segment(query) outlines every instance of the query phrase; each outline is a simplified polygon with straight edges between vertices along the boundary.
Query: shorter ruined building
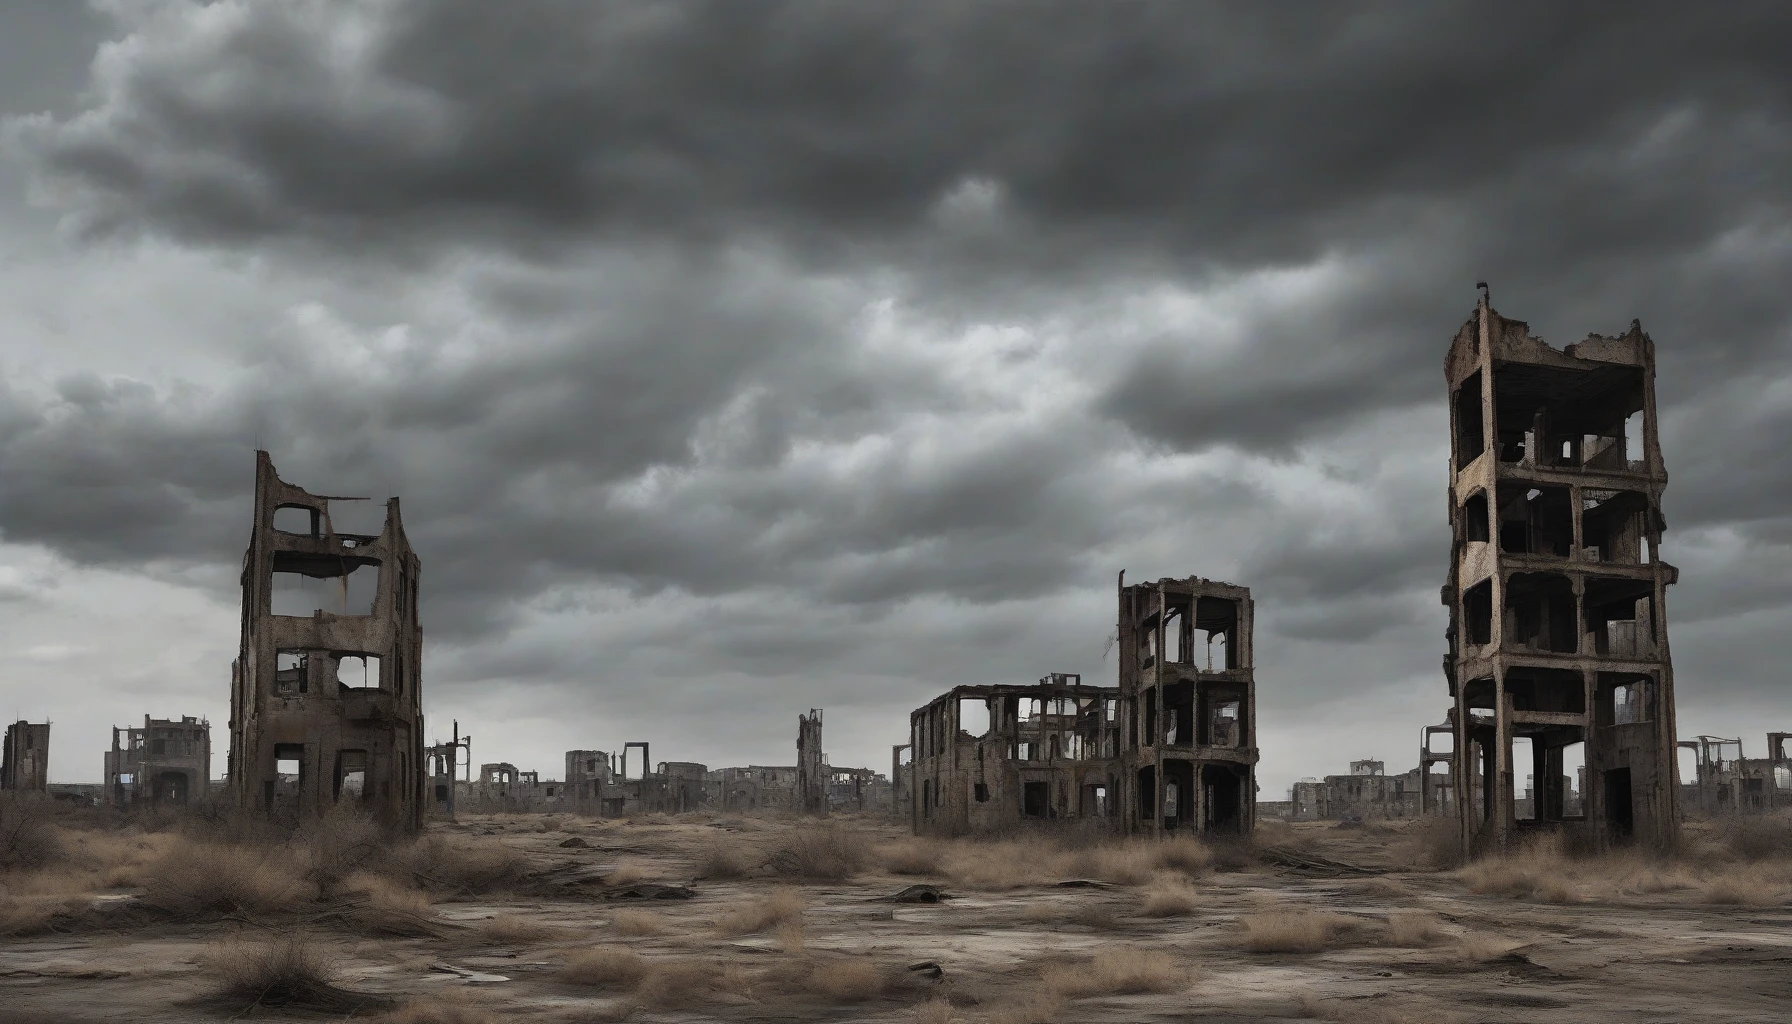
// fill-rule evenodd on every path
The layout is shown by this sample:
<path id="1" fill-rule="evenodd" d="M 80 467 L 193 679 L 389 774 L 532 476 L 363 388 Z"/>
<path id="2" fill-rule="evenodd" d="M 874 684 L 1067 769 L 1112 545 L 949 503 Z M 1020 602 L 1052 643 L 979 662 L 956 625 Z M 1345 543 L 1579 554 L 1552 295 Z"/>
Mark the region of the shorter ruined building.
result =
<path id="1" fill-rule="evenodd" d="M 1432 816 L 1453 816 L 1457 809 L 1455 784 L 1453 775 L 1455 726 L 1454 721 L 1454 708 L 1449 708 L 1444 723 L 1425 727 L 1422 733 L 1419 762 L 1419 770 L 1421 777 L 1420 800 L 1420 814 Z"/>
<path id="2" fill-rule="evenodd" d="M 827 802 L 829 811 L 848 811 L 860 813 L 888 812 L 891 806 L 892 792 L 889 779 L 870 768 L 842 768 L 829 765 L 827 769 Z"/>
<path id="3" fill-rule="evenodd" d="M 706 785 L 711 807 L 725 812 L 794 811 L 799 805 L 797 793 L 798 768 L 794 766 L 747 766 L 718 769 L 707 774 Z"/>
<path id="4" fill-rule="evenodd" d="M 1414 769 L 1399 775 L 1386 775 L 1384 762 L 1363 760 L 1350 763 L 1349 774 L 1326 776 L 1323 781 L 1308 779 L 1296 784 L 1291 791 L 1291 819 L 1299 821 L 1397 819 L 1417 817 L 1421 813 L 1422 769 Z"/>
<path id="5" fill-rule="evenodd" d="M 1677 748 L 1692 753 L 1691 778 L 1685 778 L 1685 758 L 1681 762 L 1680 794 L 1683 810 L 1707 816 L 1760 813 L 1792 806 L 1792 733 L 1775 732 L 1766 735 L 1766 757 L 1750 758 L 1745 755 L 1741 739 L 1701 735 L 1690 741 L 1677 741 Z"/>
<path id="6" fill-rule="evenodd" d="M 143 727 L 112 728 L 112 746 L 104 758 L 106 801 L 115 808 L 126 809 L 136 805 L 183 806 L 205 800 L 209 797 L 211 756 L 210 728 L 208 720 L 187 715 L 177 720 L 155 720 L 145 714 Z"/>
<path id="7" fill-rule="evenodd" d="M 914 754 L 906 768 L 911 796 L 908 807 L 912 830 L 919 834 L 952 834 L 999 830 L 1027 821 L 1088 820 L 1113 829 L 1119 826 L 1115 797 L 1120 787 L 1120 721 L 1116 688 L 1083 685 L 1079 674 L 1053 673 L 1034 685 L 960 686 L 911 713 L 910 747 Z"/>
<path id="8" fill-rule="evenodd" d="M 611 778 L 610 754 L 595 750 L 573 750 L 565 752 L 564 786 L 567 800 L 579 813 L 600 814 L 603 793 Z"/>
<path id="9" fill-rule="evenodd" d="M 20 720 L 7 727 L 0 753 L 0 791 L 23 793 L 29 792 L 48 793 L 48 763 L 50 722 L 36 723 Z"/>
<path id="10" fill-rule="evenodd" d="M 910 816 L 910 810 L 913 798 L 913 767 L 912 762 L 913 748 L 910 743 L 892 745 L 892 771 L 890 777 L 892 792 L 892 814 L 900 819 L 907 820 Z"/>
<path id="11" fill-rule="evenodd" d="M 709 771 L 706 765 L 690 762 L 662 762 L 658 767 L 657 774 L 662 781 L 661 805 L 653 809 L 666 813 L 685 813 L 703 810 L 707 805 L 706 781 Z"/>

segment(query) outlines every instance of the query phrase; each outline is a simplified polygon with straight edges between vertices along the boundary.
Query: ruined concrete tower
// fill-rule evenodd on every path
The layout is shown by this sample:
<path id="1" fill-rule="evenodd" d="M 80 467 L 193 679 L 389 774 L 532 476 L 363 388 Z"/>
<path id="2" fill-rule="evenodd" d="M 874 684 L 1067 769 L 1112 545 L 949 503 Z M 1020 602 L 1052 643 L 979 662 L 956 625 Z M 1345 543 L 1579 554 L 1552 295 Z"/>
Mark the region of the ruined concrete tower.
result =
<path id="1" fill-rule="evenodd" d="M 1483 296 L 1473 316 L 1456 335 L 1446 361 L 1452 428 L 1449 505 L 1454 547 L 1443 602 L 1450 608 L 1449 651 L 1444 667 L 1454 702 L 1453 774 L 1465 848 L 1501 846 L 1527 827 L 1585 828 L 1598 842 L 1635 840 L 1660 847 L 1672 842 L 1677 828 L 1674 699 L 1663 599 L 1678 570 L 1660 560 L 1661 497 L 1667 478 L 1658 442 L 1653 342 L 1635 320 L 1623 337 L 1592 337 L 1559 351 L 1530 335 L 1526 323 L 1501 318 Z M 1584 793 L 1570 785 L 1584 767 Z M 1528 777 L 1536 797 L 1520 801 Z"/>
<path id="2" fill-rule="evenodd" d="M 799 729 L 797 741 L 797 762 L 798 808 L 802 813 L 822 815 L 827 813 L 827 772 L 824 762 L 822 743 L 822 711 L 812 708 L 807 715 L 799 716 Z"/>
<path id="3" fill-rule="evenodd" d="M 47 793 L 47 772 L 50 726 L 50 722 L 36 723 L 20 720 L 7 727 L 0 753 L 0 791 Z"/>
<path id="4" fill-rule="evenodd" d="M 1130 829 L 1154 832 L 1248 833 L 1253 827 L 1256 793 L 1255 697 L 1253 663 L 1253 602 L 1247 587 L 1193 577 L 1126 586 L 1122 572 L 1118 592 L 1118 680 L 1123 721 L 1122 750 L 1125 816 Z"/>
<path id="5" fill-rule="evenodd" d="M 331 503 L 364 500 L 312 494 L 280 480 L 267 452 L 257 452 L 254 522 L 241 580 L 243 591 L 240 654 L 233 668 L 229 783 L 239 806 L 282 815 L 310 815 L 349 799 L 387 823 L 413 829 L 421 826 L 424 803 L 424 743 L 420 680 L 421 632 L 416 613 L 420 564 L 404 536 L 398 498 L 389 499 L 379 535 L 338 533 L 332 524 Z"/>

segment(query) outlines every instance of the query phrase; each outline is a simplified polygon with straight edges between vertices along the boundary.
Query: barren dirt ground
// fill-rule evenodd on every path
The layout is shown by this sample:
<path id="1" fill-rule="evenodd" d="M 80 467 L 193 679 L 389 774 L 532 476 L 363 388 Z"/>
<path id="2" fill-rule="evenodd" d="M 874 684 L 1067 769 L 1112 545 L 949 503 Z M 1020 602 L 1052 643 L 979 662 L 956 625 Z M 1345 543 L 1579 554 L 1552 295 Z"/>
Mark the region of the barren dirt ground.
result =
<path id="1" fill-rule="evenodd" d="M 881 819 L 836 819 L 823 828 L 789 819 L 695 815 L 621 822 L 562 816 L 467 816 L 429 831 L 457 848 L 519 855 L 517 873 L 489 886 L 326 898 L 354 881 L 279 904 L 238 897 L 183 916 L 130 911 L 166 888 L 192 846 L 129 831 L 106 842 L 139 843 L 145 867 L 112 871 L 93 892 L 75 895 L 15 870 L 3 876 L 12 935 L 0 941 L 0 1021 L 377 1020 L 471 1024 L 482 1021 L 953 1021 L 1022 1024 L 1056 1021 L 1784 1021 L 1792 1018 L 1792 877 L 1779 858 L 1729 853 L 1715 827 L 1696 827 L 1692 852 L 1671 865 L 1621 858 L 1575 863 L 1546 850 L 1454 872 L 1422 868 L 1424 825 L 1266 827 L 1254 850 L 1044 840 L 920 841 Z M 231 956 L 285 942 L 302 945 L 319 964 L 337 1002 L 286 998 L 267 982 L 268 999 L 210 999 Z M 939 888 L 940 903 L 896 903 L 886 899 L 915 884 Z"/>

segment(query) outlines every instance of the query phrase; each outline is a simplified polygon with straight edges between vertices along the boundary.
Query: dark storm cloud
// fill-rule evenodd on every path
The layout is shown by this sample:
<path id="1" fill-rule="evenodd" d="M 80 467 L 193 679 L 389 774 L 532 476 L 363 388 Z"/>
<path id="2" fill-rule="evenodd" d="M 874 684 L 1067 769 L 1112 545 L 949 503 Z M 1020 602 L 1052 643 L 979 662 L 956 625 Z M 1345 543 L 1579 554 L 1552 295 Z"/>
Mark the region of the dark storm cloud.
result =
<path id="1" fill-rule="evenodd" d="M 1228 5 L 1044 3 L 658 3 L 255 0 L 235 4 L 117 3 L 119 43 L 100 51 L 82 109 L 13 121 L 8 133 L 49 203 L 88 239 L 139 234 L 263 259 L 323 282 L 316 306 L 241 339 L 239 375 L 208 392 L 83 375 L 0 391 L 0 530 L 92 564 L 232 566 L 240 556 L 251 448 L 264 444 L 289 480 L 326 491 L 404 495 L 408 529 L 428 568 L 432 638 L 485 641 L 437 678 L 602 681 L 611 699 L 746 705 L 729 672 L 774 678 L 785 691 L 875 670 L 935 681 L 1011 681 L 1056 668 L 1095 670 L 1113 573 L 1226 575 L 1253 586 L 1263 609 L 1265 678 L 1328 674 L 1339 696 L 1435 667 L 1442 645 L 1444 349 L 1487 279 L 1497 306 L 1557 346 L 1640 319 L 1659 342 L 1671 533 L 1703 580 L 1674 605 L 1686 623 L 1783 607 L 1776 573 L 1789 549 L 1792 338 L 1782 284 L 1792 273 L 1792 97 L 1782 63 L 1792 12 L 1778 4 L 1630 4 L 1593 15 L 1563 4 Z M 604 622 L 632 615 L 593 669 L 588 637 L 530 631 L 564 617 Z M 1736 651 L 1769 641 L 1740 631 L 1718 687 L 1766 686 Z M 1051 606 L 1030 623 L 1008 612 L 1025 600 Z M 974 335 L 985 328 L 1018 332 L 1008 349 Z M 901 321 L 877 336 L 880 301 Z"/>

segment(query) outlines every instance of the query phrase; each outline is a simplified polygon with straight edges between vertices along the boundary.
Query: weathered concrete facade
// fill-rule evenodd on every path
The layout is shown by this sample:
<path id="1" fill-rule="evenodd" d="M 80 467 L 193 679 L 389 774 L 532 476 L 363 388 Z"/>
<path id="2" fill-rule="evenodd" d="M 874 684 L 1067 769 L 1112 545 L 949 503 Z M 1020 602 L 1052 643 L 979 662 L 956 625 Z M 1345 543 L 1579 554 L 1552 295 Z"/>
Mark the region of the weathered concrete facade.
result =
<path id="1" fill-rule="evenodd" d="M 1690 780 L 1681 772 L 1681 810 L 1708 816 L 1767 812 L 1792 806 L 1792 733 L 1776 732 L 1766 734 L 1765 757 L 1747 758 L 1742 739 L 1701 735 L 1690 741 L 1680 741 L 1677 746 L 1693 753 L 1693 767 Z"/>
<path id="2" fill-rule="evenodd" d="M 798 806 L 798 768 L 794 766 L 746 766 L 719 769 L 709 773 L 705 782 L 711 807 L 725 812 L 794 811 Z"/>
<path id="3" fill-rule="evenodd" d="M 1423 771 L 1417 768 L 1398 775 L 1386 775 L 1384 762 L 1365 760 L 1350 763 L 1348 774 L 1327 776 L 1322 780 L 1303 780 L 1292 788 L 1290 816 L 1293 820 L 1312 821 L 1350 819 L 1360 820 L 1413 818 L 1420 815 Z"/>
<path id="4" fill-rule="evenodd" d="M 821 815 L 827 812 L 827 782 L 824 749 L 822 745 L 822 730 L 823 718 L 821 709 L 812 709 L 805 715 L 799 716 L 797 743 L 797 766 L 798 806 L 803 814 Z"/>
<path id="5" fill-rule="evenodd" d="M 1247 587 L 1193 577 L 1126 586 L 1121 573 L 1118 590 L 1118 690 L 1124 729 L 1121 734 L 1122 787 L 1119 796 L 1125 823 L 1130 830 L 1156 832 L 1248 833 L 1254 825 L 1256 802 L 1255 767 L 1257 763 L 1253 645 L 1254 604 Z"/>
<path id="6" fill-rule="evenodd" d="M 1677 830 L 1673 685 L 1664 598 L 1678 571 L 1660 560 L 1661 494 L 1668 482 L 1657 433 L 1654 344 L 1636 321 L 1622 337 L 1593 336 L 1559 351 L 1530 335 L 1526 323 L 1501 318 L 1483 296 L 1470 320 L 1457 332 L 1446 361 L 1452 443 L 1448 498 L 1454 550 L 1442 599 L 1451 612 L 1445 672 L 1455 704 L 1455 786 L 1464 844 L 1472 849 L 1505 845 L 1523 828 L 1578 823 L 1602 842 L 1635 840 L 1659 847 L 1673 842 Z M 1588 780 L 1582 814 L 1567 813 L 1568 765 L 1583 758 Z M 1540 781 L 1532 813 L 1521 818 L 1516 780 L 1528 771 Z"/>
<path id="7" fill-rule="evenodd" d="M 48 763 L 50 728 L 50 722 L 36 723 L 20 720 L 7 727 L 0 753 L 0 791 L 44 793 L 48 791 Z"/>
<path id="8" fill-rule="evenodd" d="M 595 750 L 574 750 L 565 752 L 564 782 L 569 801 L 574 808 L 582 813 L 593 814 L 600 813 L 603 793 L 611 778 L 611 763 L 609 754 Z"/>
<path id="9" fill-rule="evenodd" d="M 211 746 L 209 721 L 187 715 L 178 720 L 155 720 L 145 714 L 143 727 L 113 728 L 112 746 L 104 758 L 106 803 L 121 810 L 135 805 L 180 806 L 207 800 L 210 786 Z"/>
<path id="10" fill-rule="evenodd" d="M 829 765 L 827 769 L 827 785 L 826 798 L 830 812 L 847 811 L 862 813 L 889 812 L 893 795 L 890 779 L 870 768 L 842 768 Z"/>
<path id="11" fill-rule="evenodd" d="M 960 686 L 911 713 L 910 762 L 895 767 L 912 794 L 907 806 L 912 829 L 919 834 L 956 834 L 1004 829 L 1025 821 L 1084 819 L 1118 827 L 1116 796 L 1120 786 L 1118 689 L 1083 685 L 1078 674 L 1053 673 L 1036 685 Z"/>
<path id="12" fill-rule="evenodd" d="M 257 453 L 253 528 L 241 578 L 243 595 L 239 657 L 234 664 L 228 777 L 238 806 L 282 814 L 311 815 L 344 800 L 353 800 L 380 819 L 405 828 L 420 828 L 425 804 L 423 720 L 421 698 L 421 633 L 417 612 L 420 566 L 404 535 L 398 498 L 389 499 L 379 535 L 339 534 L 332 524 L 331 503 L 358 500 L 313 494 L 280 480 L 266 451 Z"/>

